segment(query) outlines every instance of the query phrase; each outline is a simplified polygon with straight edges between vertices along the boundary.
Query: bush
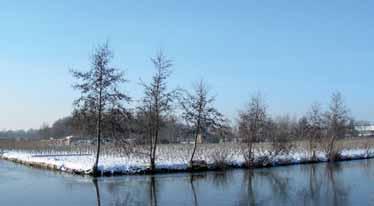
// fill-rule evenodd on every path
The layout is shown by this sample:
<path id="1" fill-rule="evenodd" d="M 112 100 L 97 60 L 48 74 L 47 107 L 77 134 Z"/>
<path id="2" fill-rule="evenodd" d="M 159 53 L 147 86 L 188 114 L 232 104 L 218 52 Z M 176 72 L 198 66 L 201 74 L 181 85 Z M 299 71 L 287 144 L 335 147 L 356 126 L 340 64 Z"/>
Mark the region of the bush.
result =
<path id="1" fill-rule="evenodd" d="M 244 158 L 244 162 L 245 160 L 244 164 L 247 168 L 251 168 L 254 167 L 254 151 L 250 152 L 252 153 L 250 153 L 248 148 L 244 148 L 246 149 L 242 149 L 242 154 Z M 254 150 L 254 148 L 252 149 Z"/>
<path id="2" fill-rule="evenodd" d="M 229 151 L 226 149 L 222 148 L 218 150 L 217 149 L 212 152 L 212 158 L 214 166 L 215 167 L 220 169 L 224 169 L 228 166 L 229 162 Z"/>

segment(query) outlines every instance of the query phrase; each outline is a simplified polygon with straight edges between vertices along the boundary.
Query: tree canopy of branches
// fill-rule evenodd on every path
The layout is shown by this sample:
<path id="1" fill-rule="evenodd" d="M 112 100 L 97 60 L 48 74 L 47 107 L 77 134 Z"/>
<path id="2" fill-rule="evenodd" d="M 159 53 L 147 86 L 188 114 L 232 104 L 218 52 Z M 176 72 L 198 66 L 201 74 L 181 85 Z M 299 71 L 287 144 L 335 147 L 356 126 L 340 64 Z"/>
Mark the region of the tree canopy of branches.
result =
<path id="1" fill-rule="evenodd" d="M 194 156 L 196 151 L 198 136 L 203 134 L 202 133 L 206 130 L 210 128 L 215 128 L 222 127 L 224 121 L 223 116 L 213 105 L 215 98 L 209 96 L 209 91 L 206 85 L 202 79 L 195 86 L 193 95 L 185 90 L 185 95 L 181 101 L 182 112 L 182 116 L 185 121 L 189 124 L 193 126 L 194 130 L 194 145 L 192 153 L 190 159 L 190 163 L 192 166 Z"/>
<path id="2" fill-rule="evenodd" d="M 335 156 L 335 143 L 338 138 L 344 138 L 349 127 L 349 112 L 344 101 L 341 93 L 339 92 L 334 92 L 331 97 L 329 109 L 326 113 L 325 115 L 327 127 L 327 133 L 330 138 L 328 145 L 327 151 L 328 155 L 330 161 L 334 160 Z"/>
<path id="3" fill-rule="evenodd" d="M 171 73 L 172 61 L 167 58 L 162 52 L 159 52 L 155 58 L 150 58 L 156 71 L 152 78 L 151 82 L 149 84 L 143 83 L 142 84 L 144 88 L 144 96 L 142 100 L 142 105 L 139 107 L 140 111 L 139 117 L 142 118 L 145 128 L 145 135 L 148 140 L 149 146 L 149 155 L 152 172 L 155 170 L 155 163 L 157 146 L 159 139 L 160 128 L 161 128 L 163 119 L 168 115 L 172 108 L 171 104 L 175 93 L 174 91 L 168 91 L 167 84 L 167 80 Z"/>
<path id="4" fill-rule="evenodd" d="M 267 116 L 266 106 L 261 95 L 257 93 L 257 95 L 252 96 L 245 109 L 239 113 L 239 134 L 242 139 L 246 141 L 246 152 L 244 152 L 244 158 L 250 165 L 253 160 L 253 143 L 259 140 L 260 136 L 264 131 L 266 126 Z"/>
<path id="5" fill-rule="evenodd" d="M 117 68 L 112 67 L 110 63 L 113 57 L 112 51 L 109 48 L 108 43 L 99 46 L 95 51 L 92 57 L 90 70 L 86 72 L 72 71 L 73 76 L 78 82 L 73 85 L 73 88 L 80 91 L 80 97 L 74 101 L 75 110 L 74 114 L 81 114 L 85 117 L 89 117 L 90 121 L 93 118 L 96 123 L 96 131 L 97 145 L 96 158 L 92 170 L 95 175 L 98 171 L 97 169 L 100 153 L 100 145 L 101 145 L 103 114 L 112 112 L 113 111 L 125 113 L 126 109 L 123 107 L 123 103 L 131 100 L 125 93 L 121 92 L 119 86 L 126 81 L 124 78 L 124 73 Z"/>

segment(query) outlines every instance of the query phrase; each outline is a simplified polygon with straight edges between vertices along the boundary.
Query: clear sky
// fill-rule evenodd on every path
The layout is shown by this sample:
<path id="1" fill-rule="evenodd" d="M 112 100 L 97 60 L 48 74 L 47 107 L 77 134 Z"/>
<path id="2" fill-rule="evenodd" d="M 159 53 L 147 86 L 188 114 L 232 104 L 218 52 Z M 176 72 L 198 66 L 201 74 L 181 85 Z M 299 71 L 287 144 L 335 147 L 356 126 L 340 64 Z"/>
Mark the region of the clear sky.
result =
<path id="1" fill-rule="evenodd" d="M 87 69 L 89 65 L 89 57 L 96 45 L 108 39 L 115 54 L 114 65 L 124 69 L 130 81 L 126 86 L 128 92 L 136 99 L 140 97 L 142 91 L 138 84 L 140 78 L 148 80 L 153 71 L 149 58 L 161 49 L 175 61 L 174 71 L 170 81 L 171 88 L 178 86 L 190 88 L 194 81 L 204 78 L 217 96 L 217 107 L 231 119 L 235 118 L 239 109 L 245 104 L 250 94 L 260 91 L 265 97 L 271 113 L 298 115 L 304 114 L 312 102 L 327 104 L 330 94 L 337 89 L 342 92 L 352 113 L 357 119 L 374 120 L 374 11 L 374 1 L 368 1 L 215 1 L 202 0 L 186 1 L 78 1 L 74 0 L 54 1 L 37 1 L 0 1 L 0 129 L 37 128 L 44 122 L 50 123 L 59 118 L 70 114 L 73 100 L 78 94 L 71 88 L 72 80 L 69 69 Z"/>

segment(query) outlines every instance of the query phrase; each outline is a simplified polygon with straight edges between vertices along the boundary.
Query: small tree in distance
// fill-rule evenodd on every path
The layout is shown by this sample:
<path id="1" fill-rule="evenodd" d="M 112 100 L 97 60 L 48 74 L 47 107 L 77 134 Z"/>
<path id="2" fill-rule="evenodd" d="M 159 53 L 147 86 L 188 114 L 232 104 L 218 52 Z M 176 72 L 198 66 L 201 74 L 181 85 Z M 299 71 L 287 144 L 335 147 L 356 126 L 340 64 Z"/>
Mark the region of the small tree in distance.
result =
<path id="1" fill-rule="evenodd" d="M 327 129 L 327 133 L 330 138 L 328 143 L 327 150 L 328 157 L 330 161 L 334 161 L 336 157 L 337 152 L 336 149 L 336 140 L 339 138 L 344 138 L 346 134 L 349 127 L 349 112 L 346 106 L 341 93 L 339 92 L 334 92 L 331 97 L 329 109 L 326 113 L 325 115 L 328 131 Z"/>
<path id="2" fill-rule="evenodd" d="M 123 101 L 130 102 L 130 98 L 124 93 L 120 91 L 119 84 L 124 83 L 125 81 L 123 72 L 116 68 L 110 66 L 110 62 L 113 57 L 112 51 L 109 49 L 108 42 L 102 45 L 99 45 L 92 57 L 91 68 L 88 72 L 72 71 L 73 76 L 78 82 L 73 85 L 73 88 L 80 91 L 80 97 L 74 101 L 75 110 L 74 114 L 83 114 L 88 117 L 93 118 L 96 122 L 96 133 L 97 145 L 96 156 L 92 171 L 93 175 L 98 175 L 98 166 L 102 133 L 102 127 L 103 115 L 105 112 L 110 113 L 114 108 L 117 110 L 124 110 Z"/>
<path id="3" fill-rule="evenodd" d="M 253 144 L 254 142 L 259 141 L 260 136 L 264 131 L 266 126 L 267 116 L 266 106 L 262 97 L 260 93 L 256 95 L 252 96 L 245 109 L 245 110 L 239 113 L 239 134 L 247 144 L 246 145 L 246 150 L 243 151 L 244 159 L 246 160 L 247 166 L 251 166 L 253 162 L 254 157 Z"/>
<path id="4" fill-rule="evenodd" d="M 206 85 L 203 80 L 200 80 L 195 86 L 193 95 L 186 91 L 184 97 L 181 101 L 182 112 L 182 116 L 185 121 L 193 126 L 194 130 L 194 145 L 193 150 L 191 154 L 190 161 L 191 167 L 193 164 L 193 160 L 196 150 L 197 146 L 197 142 L 198 136 L 202 134 L 205 130 L 212 127 L 214 128 L 221 127 L 224 121 L 223 116 L 213 105 L 215 98 L 209 96 L 209 91 Z"/>

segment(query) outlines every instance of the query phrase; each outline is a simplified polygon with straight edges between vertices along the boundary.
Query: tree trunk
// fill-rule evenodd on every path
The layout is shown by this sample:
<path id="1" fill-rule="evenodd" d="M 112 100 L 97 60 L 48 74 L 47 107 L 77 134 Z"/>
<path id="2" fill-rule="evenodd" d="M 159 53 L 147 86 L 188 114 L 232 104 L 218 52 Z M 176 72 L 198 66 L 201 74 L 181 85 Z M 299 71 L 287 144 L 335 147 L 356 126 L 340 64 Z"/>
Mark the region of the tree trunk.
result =
<path id="1" fill-rule="evenodd" d="M 330 144 L 329 142 L 328 155 L 329 161 L 334 161 L 335 159 L 334 145 L 335 143 L 335 134 L 331 139 Z"/>
<path id="2" fill-rule="evenodd" d="M 191 153 L 190 163 L 191 167 L 193 164 L 193 159 L 196 151 L 197 143 L 197 139 L 200 132 L 200 123 L 199 121 L 197 127 L 196 132 L 194 146 L 192 154 Z"/>
<path id="3" fill-rule="evenodd" d="M 253 148 L 252 150 L 253 146 L 253 143 L 251 139 L 250 142 L 248 144 L 248 160 L 252 161 L 253 153 Z"/>
<path id="4" fill-rule="evenodd" d="M 157 146 L 158 136 L 158 132 L 156 129 L 156 131 L 153 148 L 151 162 L 151 170 L 154 171 L 155 171 L 155 162 L 156 154 Z"/>
<path id="5" fill-rule="evenodd" d="M 150 164 L 151 170 L 155 168 L 153 167 L 154 163 L 154 159 L 152 157 L 153 153 L 154 135 L 153 136 L 154 132 L 154 128 L 152 123 L 153 117 L 151 112 L 152 110 L 151 106 L 149 106 L 149 111 L 150 113 L 148 119 L 149 138 L 149 152 Z"/>
<path id="6" fill-rule="evenodd" d="M 156 124 L 154 133 L 154 137 L 153 146 L 151 152 L 151 171 L 154 172 L 155 170 L 155 162 L 157 146 L 159 133 L 160 122 L 159 117 L 155 117 L 157 118 L 156 120 Z"/>
<path id="7" fill-rule="evenodd" d="M 251 130 L 249 135 L 248 148 L 249 152 L 248 157 L 248 163 L 247 163 L 249 168 L 251 168 L 253 165 L 254 159 L 253 148 L 253 144 L 254 142 L 257 138 L 257 126 L 258 112 L 256 112 L 256 115 L 253 126 L 253 129 L 251 125 Z"/>
<path id="8" fill-rule="evenodd" d="M 97 144 L 96 157 L 95 162 L 93 168 L 93 172 L 94 176 L 97 176 L 98 174 L 98 165 L 100 153 L 101 139 L 101 112 L 99 112 L 99 118 L 97 122 Z"/>
<path id="9" fill-rule="evenodd" d="M 102 92 L 100 89 L 99 96 L 99 101 L 98 116 L 96 130 L 97 128 L 97 144 L 96 157 L 94 165 L 92 170 L 93 174 L 93 176 L 98 176 L 98 165 L 100 153 L 101 139 L 101 126 L 102 106 Z"/>
<path id="10" fill-rule="evenodd" d="M 149 153 L 150 163 L 150 168 L 152 172 L 154 169 L 154 164 L 153 151 L 154 143 L 153 143 L 154 141 L 153 132 L 149 132 L 151 133 L 150 136 L 150 149 Z"/>
<path id="11" fill-rule="evenodd" d="M 316 156 L 316 151 L 317 147 L 315 142 L 313 141 L 316 141 L 317 137 L 316 135 L 313 135 L 309 137 L 309 149 L 311 154 L 310 156 L 310 160 L 312 161 L 316 161 L 317 157 Z"/>

